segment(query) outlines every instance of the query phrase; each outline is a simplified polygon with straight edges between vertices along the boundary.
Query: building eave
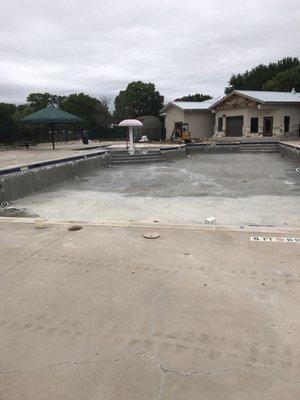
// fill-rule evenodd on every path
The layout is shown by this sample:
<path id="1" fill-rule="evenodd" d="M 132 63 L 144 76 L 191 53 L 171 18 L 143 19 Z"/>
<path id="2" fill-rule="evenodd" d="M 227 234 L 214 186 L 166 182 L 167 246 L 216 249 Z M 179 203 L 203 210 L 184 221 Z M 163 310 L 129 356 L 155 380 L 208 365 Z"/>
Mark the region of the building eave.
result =
<path id="1" fill-rule="evenodd" d="M 166 111 L 172 107 L 174 107 L 182 111 L 184 111 L 184 109 L 183 109 L 173 102 L 170 102 L 166 104 L 159 112 L 159 114 L 163 114 L 167 112 Z"/>
<path id="2" fill-rule="evenodd" d="M 161 114 L 165 114 L 171 107 L 174 107 L 181 111 L 186 112 L 209 112 L 210 110 L 210 108 L 209 107 L 201 109 L 189 108 L 185 108 L 181 107 L 177 104 L 174 102 L 169 102 L 166 106 L 161 109 L 159 113 L 161 116 Z"/>
<path id="3" fill-rule="evenodd" d="M 248 99 L 255 101 L 262 104 L 265 104 L 265 102 L 261 100 L 251 96 L 246 95 L 243 93 L 238 92 L 240 91 L 234 90 L 208 108 L 208 110 L 212 111 L 213 110 L 220 104 L 227 101 L 229 99 L 234 95 L 237 95 L 242 97 Z"/>
<path id="4" fill-rule="evenodd" d="M 289 105 L 292 106 L 296 105 L 300 105 L 300 101 L 293 101 L 292 99 L 288 100 L 264 100 L 262 99 L 247 93 L 242 93 L 241 91 L 237 90 L 233 90 L 233 91 L 209 107 L 209 111 L 213 111 L 219 106 L 226 103 L 231 97 L 235 95 L 248 100 L 253 101 L 259 104 L 259 105 L 274 106 L 281 106 L 285 105 L 285 106 Z"/>

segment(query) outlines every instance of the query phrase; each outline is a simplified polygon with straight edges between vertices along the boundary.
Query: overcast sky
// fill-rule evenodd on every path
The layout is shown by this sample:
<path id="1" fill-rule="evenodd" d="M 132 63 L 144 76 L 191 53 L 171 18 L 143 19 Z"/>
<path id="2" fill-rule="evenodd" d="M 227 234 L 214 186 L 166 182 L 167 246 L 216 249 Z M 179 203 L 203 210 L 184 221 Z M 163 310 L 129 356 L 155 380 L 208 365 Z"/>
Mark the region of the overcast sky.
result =
<path id="1" fill-rule="evenodd" d="M 0 101 L 23 103 L 28 93 L 36 91 L 66 94 L 81 91 L 97 97 L 108 95 L 113 97 L 131 81 L 138 80 L 155 83 L 159 91 L 169 100 L 186 94 L 199 93 L 218 95 L 222 93 L 231 73 L 243 72 L 259 63 L 268 63 L 286 56 L 300 56 L 300 0 L 189 0 L 185 1 L 163 0 L 0 0 Z"/>

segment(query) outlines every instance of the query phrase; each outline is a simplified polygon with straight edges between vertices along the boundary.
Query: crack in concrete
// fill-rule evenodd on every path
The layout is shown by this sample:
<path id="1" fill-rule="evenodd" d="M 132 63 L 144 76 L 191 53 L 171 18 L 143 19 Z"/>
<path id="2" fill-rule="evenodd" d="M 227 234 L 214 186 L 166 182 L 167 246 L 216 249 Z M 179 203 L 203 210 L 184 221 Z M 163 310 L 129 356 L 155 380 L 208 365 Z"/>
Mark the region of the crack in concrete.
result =
<path id="1" fill-rule="evenodd" d="M 217 376 L 234 373 L 238 374 L 237 373 L 250 375 L 263 376 L 271 378 L 285 384 L 300 384 L 300 378 L 288 380 L 273 374 L 265 372 L 261 372 L 252 370 L 248 370 L 239 368 L 216 368 L 196 370 L 186 371 L 182 371 L 172 370 L 165 367 L 160 360 L 156 358 L 156 354 L 152 353 L 152 357 L 160 370 L 162 374 L 161 386 L 157 398 L 157 400 L 161 399 L 162 392 L 165 387 L 165 374 L 175 374 L 181 376 L 179 377 L 188 378 L 194 376 Z M 149 355 L 147 352 L 145 355 Z"/>
<path id="2" fill-rule="evenodd" d="M 152 358 L 157 366 L 159 370 L 161 375 L 161 379 L 159 389 L 157 393 L 156 400 L 160 400 L 165 387 L 165 376 L 166 370 L 162 363 L 157 356 L 157 355 L 154 351 L 152 354 Z M 150 354 L 145 354 L 148 355 Z"/>
<path id="3" fill-rule="evenodd" d="M 238 368 L 231 368 L 227 369 L 223 368 L 217 368 L 207 369 L 188 371 L 183 371 L 171 370 L 164 368 L 165 373 L 177 374 L 184 378 L 191 377 L 191 376 L 200 375 L 215 376 L 233 373 L 238 373 L 251 375 L 251 374 L 259 376 L 266 376 L 281 382 L 285 384 L 296 384 L 300 383 L 300 378 L 289 380 L 283 379 L 276 375 L 270 373 L 251 370 L 242 369 Z"/>
<path id="4" fill-rule="evenodd" d="M 145 352 L 137 352 L 139 353 L 135 353 L 114 358 L 110 359 L 90 360 L 68 361 L 64 361 L 46 365 L 39 368 L 31 369 L 30 368 L 15 370 L 0 371 L 0 376 L 3 375 L 16 374 L 20 373 L 33 372 L 38 372 L 52 368 L 59 367 L 68 367 L 79 366 L 83 365 L 92 364 L 111 363 L 118 362 L 132 358 L 143 356 L 148 354 Z"/>
<path id="5" fill-rule="evenodd" d="M 155 304 L 158 300 L 165 292 L 167 290 L 171 288 L 176 286 L 180 279 L 183 271 L 183 267 L 179 269 L 177 276 L 173 282 L 159 290 L 153 298 L 151 302 L 151 306 L 153 310 L 153 316 L 150 329 L 150 335 L 152 336 L 154 345 L 154 350 L 152 354 L 152 357 L 159 369 L 161 374 L 161 380 L 159 388 L 156 396 L 156 400 L 161 400 L 163 392 L 165 388 L 165 375 L 167 371 L 163 364 L 158 355 L 159 353 L 157 338 L 155 334 L 156 331 L 155 316 L 154 314 Z"/>
<path id="6" fill-rule="evenodd" d="M 115 363 L 133 358 L 146 356 L 152 359 L 159 370 L 161 374 L 161 378 L 159 388 L 156 396 L 156 400 L 161 400 L 166 386 L 165 383 L 166 374 L 174 374 L 186 379 L 195 376 L 218 376 L 228 374 L 242 374 L 260 376 L 264 377 L 264 376 L 288 385 L 300 384 L 300 378 L 288 380 L 267 372 L 262 372 L 237 368 L 216 368 L 185 371 L 175 370 L 166 368 L 154 352 L 152 353 L 143 351 L 135 353 L 119 356 L 109 359 L 92 360 L 66 361 L 49 364 L 39 368 L 31 369 L 30 368 L 15 370 L 0 371 L 0 376 L 24 373 L 32 373 L 41 372 L 48 369 L 58 367 L 75 367 L 90 364 L 96 364 Z"/>
<path id="7" fill-rule="evenodd" d="M 40 253 L 52 245 L 56 242 L 63 238 L 67 233 L 65 232 L 61 235 L 60 235 L 52 241 L 44 246 L 38 250 L 34 252 L 26 257 L 25 257 L 20 261 L 18 261 L 12 266 L 5 271 L 0 274 L 0 278 L 1 278 L 9 272 L 11 271 L 18 266 L 20 266 L 26 261 Z"/>
<path id="8" fill-rule="evenodd" d="M 180 279 L 183 272 L 183 268 L 181 268 L 178 273 L 177 278 L 173 282 L 159 290 L 157 294 L 152 298 L 151 305 L 153 309 L 153 317 L 150 330 L 150 335 L 152 336 L 154 345 L 154 350 L 151 356 L 160 371 L 161 375 L 161 379 L 159 388 L 156 396 L 156 400 L 161 400 L 164 391 L 166 387 L 166 374 L 175 374 L 185 379 L 194 376 L 216 376 L 233 373 L 238 374 L 236 373 L 251 375 L 268 377 L 284 384 L 300 384 L 300 379 L 287 380 L 273 374 L 265 372 L 262 372 L 237 368 L 231 368 L 225 369 L 219 368 L 205 369 L 186 371 L 179 371 L 166 368 L 163 363 L 159 357 L 159 352 L 157 338 L 156 333 L 155 313 L 154 311 L 156 303 L 163 294 L 169 289 L 176 286 Z M 150 356 L 150 354 L 145 351 L 144 355 Z"/>

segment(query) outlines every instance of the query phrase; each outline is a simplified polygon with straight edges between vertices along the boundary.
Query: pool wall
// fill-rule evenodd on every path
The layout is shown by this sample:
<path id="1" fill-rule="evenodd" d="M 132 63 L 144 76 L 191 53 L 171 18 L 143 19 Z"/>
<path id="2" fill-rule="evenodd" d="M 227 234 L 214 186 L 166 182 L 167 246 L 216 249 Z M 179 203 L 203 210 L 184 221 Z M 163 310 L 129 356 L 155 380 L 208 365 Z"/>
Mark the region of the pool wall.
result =
<path id="1" fill-rule="evenodd" d="M 297 161 L 300 163 L 300 147 L 297 147 L 293 145 L 285 143 L 279 143 L 280 154 L 281 154 Z"/>
<path id="2" fill-rule="evenodd" d="M 234 153 L 239 152 L 239 144 L 230 144 L 210 143 L 205 143 L 203 144 L 189 144 L 186 149 L 187 153 L 197 152 L 210 153 Z"/>
<path id="3" fill-rule="evenodd" d="M 39 165 L 24 167 L 18 167 L 18 169 L 9 173 L 6 171 L 0 175 L 0 202 L 14 200 L 31 194 L 61 182 L 71 179 L 75 179 L 96 169 L 104 168 L 106 164 L 106 154 L 102 153 L 95 156 L 76 158 L 70 161 L 54 162 L 43 163 L 43 165 Z"/>

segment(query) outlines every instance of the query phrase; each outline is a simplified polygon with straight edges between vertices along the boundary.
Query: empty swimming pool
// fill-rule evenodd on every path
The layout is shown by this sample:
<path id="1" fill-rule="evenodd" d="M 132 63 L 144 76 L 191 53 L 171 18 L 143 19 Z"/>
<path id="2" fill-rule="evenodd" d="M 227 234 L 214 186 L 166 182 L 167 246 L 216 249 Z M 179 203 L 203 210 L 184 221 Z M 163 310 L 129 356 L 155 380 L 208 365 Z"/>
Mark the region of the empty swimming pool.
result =
<path id="1" fill-rule="evenodd" d="M 205 218 L 212 216 L 216 218 L 218 224 L 233 225 L 300 226 L 300 175 L 297 163 L 281 157 L 277 154 L 193 154 L 175 161 L 155 164 L 125 165 L 100 169 L 94 173 L 56 186 L 48 190 L 18 201 L 17 206 L 25 208 L 27 212 L 55 219 L 81 220 L 105 222 L 117 222 L 130 221 L 181 224 L 203 223 Z"/>

